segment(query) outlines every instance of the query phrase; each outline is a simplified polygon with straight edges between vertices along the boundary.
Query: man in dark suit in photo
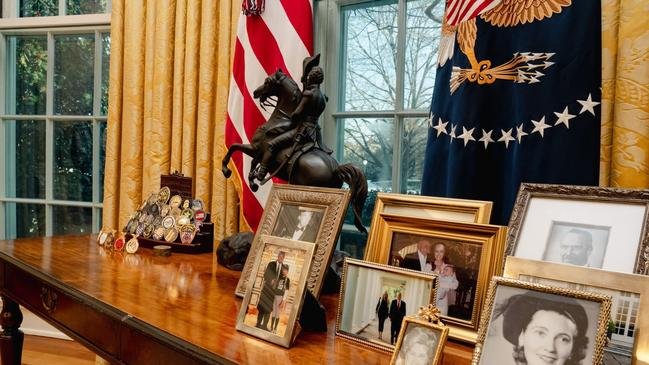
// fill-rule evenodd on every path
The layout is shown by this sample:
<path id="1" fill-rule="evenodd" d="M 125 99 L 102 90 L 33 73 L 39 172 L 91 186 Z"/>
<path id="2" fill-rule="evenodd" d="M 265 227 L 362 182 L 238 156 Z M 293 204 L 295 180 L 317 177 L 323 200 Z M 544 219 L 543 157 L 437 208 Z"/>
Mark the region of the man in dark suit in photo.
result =
<path id="1" fill-rule="evenodd" d="M 305 207 L 300 207 L 289 205 L 285 205 L 281 210 L 277 225 L 273 231 L 273 235 L 284 238 L 309 242 L 315 242 L 319 231 L 323 216 L 323 212 Z"/>
<path id="2" fill-rule="evenodd" d="M 432 243 L 427 239 L 423 238 L 418 241 L 417 247 L 417 252 L 406 255 L 400 265 L 400 267 L 418 271 L 427 272 L 432 272 L 432 265 L 427 258 L 431 251 Z"/>
<path id="3" fill-rule="evenodd" d="M 401 328 L 402 322 L 406 314 L 406 303 L 401 300 L 401 295 L 400 291 L 397 295 L 396 299 L 392 300 L 389 311 L 389 317 L 391 321 L 391 344 L 394 345 L 396 341 Z"/>
<path id="4" fill-rule="evenodd" d="M 275 287 L 281 275 L 281 270 L 284 265 L 283 263 L 286 252 L 280 251 L 277 256 L 277 260 L 269 262 L 264 272 L 262 288 L 257 306 L 258 312 L 257 316 L 256 327 L 270 332 L 270 329 L 267 327 L 270 315 L 273 309 L 273 305 L 275 300 Z"/>

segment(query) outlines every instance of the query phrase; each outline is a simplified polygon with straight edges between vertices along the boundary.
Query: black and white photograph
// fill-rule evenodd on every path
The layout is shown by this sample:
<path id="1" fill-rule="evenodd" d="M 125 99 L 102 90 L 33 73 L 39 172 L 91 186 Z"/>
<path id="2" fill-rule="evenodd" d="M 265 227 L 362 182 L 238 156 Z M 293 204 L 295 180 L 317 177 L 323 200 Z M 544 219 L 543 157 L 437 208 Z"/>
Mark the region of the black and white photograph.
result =
<path id="1" fill-rule="evenodd" d="M 275 226 L 272 232 L 273 236 L 295 240 L 310 242 L 315 243 L 322 223 L 325 209 L 289 204 L 282 204 Z"/>
<path id="2" fill-rule="evenodd" d="M 610 308 L 610 299 L 602 295 L 541 286 L 536 286 L 544 289 L 534 288 L 533 284 L 518 286 L 511 286 L 502 283 L 496 286 L 495 296 L 487 301 L 491 311 L 488 327 L 479 333 L 484 334 L 484 341 L 479 352 L 479 364 L 488 365 L 496 364 L 503 365 L 516 365 L 520 364 L 535 365 L 591 365 L 599 363 L 603 346 L 603 339 L 606 322 L 601 320 L 600 315 L 602 311 L 607 315 Z M 599 300 L 589 300 L 578 296 L 582 294 L 599 298 Z M 574 297 L 568 293 L 577 293 Z"/>
<path id="3" fill-rule="evenodd" d="M 448 334 L 448 328 L 442 325 L 438 325 L 409 317 L 404 320 L 402 332 L 396 347 L 390 365 L 435 365 L 441 362 L 443 348 Z"/>
<path id="4" fill-rule="evenodd" d="M 337 334 L 379 347 L 390 349 L 396 344 L 401 328 L 404 317 L 415 315 L 421 307 L 433 303 L 436 283 L 436 276 L 352 259 L 347 259 L 344 270 L 344 280 L 342 285 L 337 327 Z"/>
<path id="5" fill-rule="evenodd" d="M 554 262 L 594 268 L 602 268 L 604 257 L 608 243 L 610 226 L 601 226 L 553 221 L 551 226 L 545 253 L 543 257 L 544 261 Z"/>
<path id="6" fill-rule="evenodd" d="M 442 315 L 464 320 L 470 320 L 472 316 L 476 292 L 477 280 L 482 249 L 480 245 L 454 240 L 438 238 L 399 232 L 394 234 L 392 240 L 390 265 L 438 275 L 439 285 L 437 293 L 436 304 Z"/>

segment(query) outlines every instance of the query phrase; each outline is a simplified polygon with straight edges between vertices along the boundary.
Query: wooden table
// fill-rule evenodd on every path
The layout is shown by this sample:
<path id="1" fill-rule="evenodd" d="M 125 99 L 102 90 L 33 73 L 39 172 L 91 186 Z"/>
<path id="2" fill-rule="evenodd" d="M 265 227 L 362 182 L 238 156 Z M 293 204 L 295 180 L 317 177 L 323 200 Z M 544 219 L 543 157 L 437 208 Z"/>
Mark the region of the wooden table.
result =
<path id="1" fill-rule="evenodd" d="M 191 255 L 173 253 L 171 257 L 155 257 L 149 249 L 142 249 L 133 255 L 108 251 L 96 245 L 94 236 L 68 236 L 7 241 L 0 241 L 0 290 L 4 302 L 0 322 L 4 331 L 0 336 L 2 365 L 20 364 L 23 334 L 19 329 L 22 318 L 18 305 L 22 305 L 107 360 L 119 364 L 212 364 L 216 363 L 281 364 L 388 364 L 390 356 L 335 337 L 336 295 L 323 295 L 321 301 L 327 309 L 328 333 L 301 332 L 291 349 L 286 349 L 236 331 L 234 325 L 242 301 L 233 295 L 239 274 L 217 265 L 211 254 Z M 444 364 L 469 364 L 472 350 L 469 346 L 449 342 L 445 350 Z"/>

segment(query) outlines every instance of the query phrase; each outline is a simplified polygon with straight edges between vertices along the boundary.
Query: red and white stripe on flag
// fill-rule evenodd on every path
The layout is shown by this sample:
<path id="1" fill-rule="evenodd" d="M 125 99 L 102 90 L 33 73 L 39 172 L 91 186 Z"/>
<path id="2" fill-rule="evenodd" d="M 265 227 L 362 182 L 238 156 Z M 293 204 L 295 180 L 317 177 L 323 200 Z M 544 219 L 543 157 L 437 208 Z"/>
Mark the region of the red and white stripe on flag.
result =
<path id="1" fill-rule="evenodd" d="M 453 26 L 462 22 L 473 18 L 491 9 L 500 3 L 503 0 L 448 0 L 446 7 L 446 24 Z"/>
<path id="2" fill-rule="evenodd" d="M 264 9 L 260 16 L 250 16 L 240 15 L 238 25 L 229 95 L 226 128 L 226 144 L 228 148 L 235 143 L 249 143 L 256 128 L 266 121 L 270 113 L 262 109 L 257 100 L 253 100 L 253 91 L 264 82 L 265 78 L 280 68 L 298 82 L 302 74 L 302 60 L 313 53 L 313 19 L 312 0 L 274 0 L 265 2 Z M 251 157 L 236 152 L 232 158 L 241 182 L 241 209 L 248 224 L 255 232 L 260 221 L 269 191 L 273 182 L 269 181 L 253 194 L 248 184 L 247 178 L 250 168 Z"/>

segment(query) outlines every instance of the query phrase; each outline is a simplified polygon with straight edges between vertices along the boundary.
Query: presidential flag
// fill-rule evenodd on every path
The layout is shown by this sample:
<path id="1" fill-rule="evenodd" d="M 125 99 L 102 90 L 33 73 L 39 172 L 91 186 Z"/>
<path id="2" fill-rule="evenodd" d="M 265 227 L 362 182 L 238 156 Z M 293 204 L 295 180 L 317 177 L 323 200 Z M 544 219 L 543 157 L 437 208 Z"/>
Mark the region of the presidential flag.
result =
<path id="1" fill-rule="evenodd" d="M 244 0 L 242 4 L 242 14 L 239 18 L 230 85 L 226 126 L 226 148 L 235 143 L 249 143 L 257 127 L 266 122 L 273 108 L 263 109 L 253 97 L 253 91 L 264 82 L 265 78 L 280 68 L 295 80 L 299 80 L 302 75 L 302 60 L 313 53 L 313 21 L 312 0 Z M 270 181 L 253 193 L 247 181 L 251 160 L 249 156 L 236 153 L 232 157 L 240 183 L 240 197 L 242 213 L 247 223 L 254 231 L 258 227 L 271 186 L 274 182 Z"/>
<path id="2" fill-rule="evenodd" d="M 439 62 L 431 107 L 422 188 L 422 194 L 494 201 L 492 223 L 507 224 L 520 182 L 596 185 L 598 180 L 600 137 L 601 33 L 600 1 L 545 0 L 448 0 L 439 50 Z"/>

